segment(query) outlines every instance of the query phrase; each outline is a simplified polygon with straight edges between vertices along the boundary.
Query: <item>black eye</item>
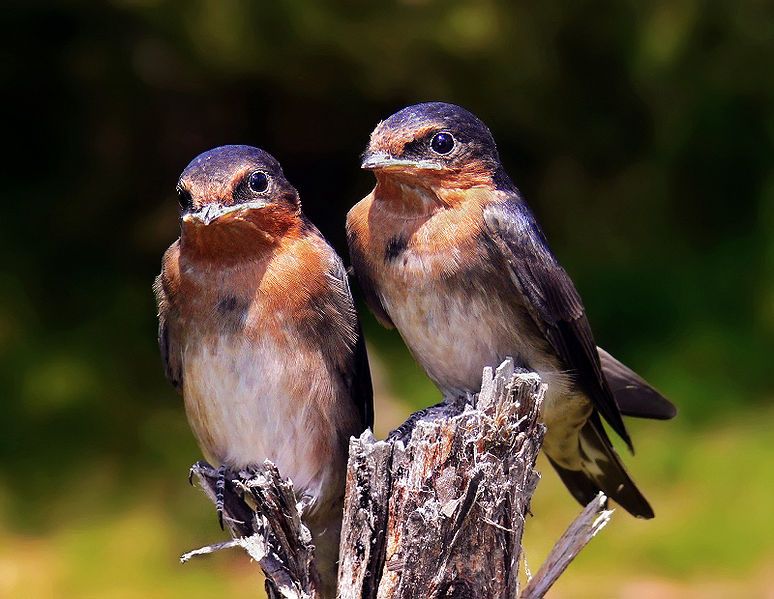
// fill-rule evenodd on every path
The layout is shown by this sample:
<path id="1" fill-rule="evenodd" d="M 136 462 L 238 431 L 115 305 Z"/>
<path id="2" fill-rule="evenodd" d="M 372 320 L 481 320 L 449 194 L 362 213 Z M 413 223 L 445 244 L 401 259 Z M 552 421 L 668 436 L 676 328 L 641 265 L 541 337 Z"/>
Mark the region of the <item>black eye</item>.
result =
<path id="1" fill-rule="evenodd" d="M 444 132 L 440 132 L 433 136 L 430 145 L 433 151 L 439 154 L 448 154 L 453 148 L 455 144 L 454 138 L 450 133 Z"/>
<path id="2" fill-rule="evenodd" d="M 192 209 L 192 197 L 190 193 L 186 190 L 180 187 L 175 190 L 177 191 L 179 206 L 185 211 Z"/>
<path id="3" fill-rule="evenodd" d="M 267 174 L 261 171 L 256 171 L 251 174 L 248 180 L 248 186 L 250 190 L 256 193 L 261 193 L 265 192 L 268 188 L 269 184 L 269 178 Z"/>

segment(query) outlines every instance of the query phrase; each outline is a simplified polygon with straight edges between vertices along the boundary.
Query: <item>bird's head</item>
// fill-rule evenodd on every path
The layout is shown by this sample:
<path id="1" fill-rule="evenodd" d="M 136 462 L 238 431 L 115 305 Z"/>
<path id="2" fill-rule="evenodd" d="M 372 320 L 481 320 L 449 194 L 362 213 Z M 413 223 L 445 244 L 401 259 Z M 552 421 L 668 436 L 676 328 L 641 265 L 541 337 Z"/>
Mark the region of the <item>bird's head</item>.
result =
<path id="1" fill-rule="evenodd" d="M 274 243 L 300 224 L 300 204 L 298 192 L 285 178 L 279 162 L 264 150 L 244 145 L 230 145 L 216 148 L 200 154 L 183 171 L 176 187 L 181 211 L 182 243 L 201 253 L 249 253 L 259 247 Z"/>
<path id="2" fill-rule="evenodd" d="M 460 106 L 439 102 L 431 102 L 410 106 L 399 111 L 377 125 L 371 136 L 369 144 L 363 156 L 362 168 L 374 171 L 379 182 L 395 180 L 409 186 L 461 190 L 477 187 L 495 186 L 495 181 L 502 170 L 494 138 L 485 124 L 473 114 Z"/>

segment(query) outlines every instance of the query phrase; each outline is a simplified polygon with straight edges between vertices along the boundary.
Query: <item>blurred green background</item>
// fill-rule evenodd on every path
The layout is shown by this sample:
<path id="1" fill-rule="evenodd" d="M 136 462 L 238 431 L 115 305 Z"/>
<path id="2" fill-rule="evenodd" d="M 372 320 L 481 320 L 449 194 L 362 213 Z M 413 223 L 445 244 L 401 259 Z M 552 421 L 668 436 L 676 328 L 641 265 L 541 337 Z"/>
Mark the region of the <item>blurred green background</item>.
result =
<path id="1" fill-rule="evenodd" d="M 357 166 L 372 126 L 405 104 L 436 99 L 460 103 L 480 115 L 495 133 L 507 169 L 533 206 L 555 250 L 583 294 L 598 342 L 661 388 L 682 410 L 675 422 L 632 422 L 637 456 L 626 461 L 658 512 L 654 522 L 637 522 L 622 512 L 569 569 L 553 597 L 771 597 L 774 592 L 774 404 L 774 9 L 768 1 L 587 1 L 571 3 L 443 2 L 253 2 L 234 0 L 115 0 L 108 2 L 8 2 L 2 11 L 3 209 L 0 221 L 0 383 L 0 597 L 197 597 L 250 592 L 261 585 L 256 567 L 236 552 L 180 566 L 176 558 L 187 549 L 223 538 L 208 502 L 186 483 L 187 467 L 199 457 L 177 396 L 164 379 L 155 343 L 155 309 L 151 288 L 163 251 L 177 235 L 176 178 L 187 162 L 204 149 L 227 143 L 257 144 L 277 156 L 302 195 L 306 212 L 345 257 L 343 225 L 347 209 L 372 188 L 372 177 Z M 400 422 L 410 410 L 438 401 L 438 394 L 411 360 L 397 335 L 380 329 L 369 315 L 364 317 L 376 380 L 378 433 Z M 533 570 L 578 508 L 543 462 L 544 479 L 535 498 L 526 555 Z"/>

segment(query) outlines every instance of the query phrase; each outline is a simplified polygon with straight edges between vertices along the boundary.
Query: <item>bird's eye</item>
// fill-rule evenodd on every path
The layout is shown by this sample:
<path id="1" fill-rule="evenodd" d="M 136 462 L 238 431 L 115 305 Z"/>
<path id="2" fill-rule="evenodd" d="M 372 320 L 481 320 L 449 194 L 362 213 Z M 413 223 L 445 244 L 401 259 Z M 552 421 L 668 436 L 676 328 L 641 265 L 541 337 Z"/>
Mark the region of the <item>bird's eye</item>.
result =
<path id="1" fill-rule="evenodd" d="M 265 192 L 268 188 L 269 184 L 269 178 L 267 174 L 261 171 L 256 171 L 251 174 L 248 180 L 248 186 L 250 190 L 256 193 L 261 193 Z"/>
<path id="2" fill-rule="evenodd" d="M 177 191 L 179 206 L 185 211 L 192 209 L 192 197 L 190 192 L 181 187 L 177 187 L 176 191 Z"/>
<path id="3" fill-rule="evenodd" d="M 454 138 L 450 133 L 444 132 L 438 132 L 431 140 L 430 145 L 432 150 L 437 153 L 442 155 L 447 154 L 454 148 L 455 142 Z"/>

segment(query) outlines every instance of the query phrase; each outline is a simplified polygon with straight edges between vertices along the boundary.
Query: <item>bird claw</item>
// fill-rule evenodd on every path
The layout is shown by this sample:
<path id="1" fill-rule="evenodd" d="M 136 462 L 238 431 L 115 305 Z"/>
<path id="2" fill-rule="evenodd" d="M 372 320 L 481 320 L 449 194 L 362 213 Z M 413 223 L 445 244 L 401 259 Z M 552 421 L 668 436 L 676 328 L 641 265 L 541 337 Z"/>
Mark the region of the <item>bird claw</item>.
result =
<path id="1" fill-rule="evenodd" d="M 198 473 L 200 469 L 199 464 L 198 462 L 190 467 L 188 477 L 188 482 L 190 486 L 194 486 L 194 475 Z"/>
<path id="2" fill-rule="evenodd" d="M 303 516 L 311 509 L 315 502 L 315 497 L 308 493 L 302 494 L 297 503 L 297 507 L 300 515 Z"/>
<path id="3" fill-rule="evenodd" d="M 205 461 L 198 461 L 191 466 L 189 470 L 188 479 L 189 484 L 192 486 L 194 485 L 194 476 L 200 474 L 207 476 L 212 476 L 215 474 L 215 470 Z"/>
<path id="4" fill-rule="evenodd" d="M 213 467 L 205 461 L 200 461 L 191 466 L 188 478 L 189 484 L 194 485 L 194 476 L 200 475 L 208 479 L 215 479 L 214 489 L 215 491 L 215 500 L 218 522 L 222 530 L 224 530 L 224 513 L 227 467 L 221 464 L 217 469 Z"/>
<path id="5" fill-rule="evenodd" d="M 418 422 L 434 410 L 449 403 L 445 398 L 443 401 L 418 411 L 411 415 L 402 425 L 388 433 L 387 441 L 404 440 L 408 438 Z"/>

